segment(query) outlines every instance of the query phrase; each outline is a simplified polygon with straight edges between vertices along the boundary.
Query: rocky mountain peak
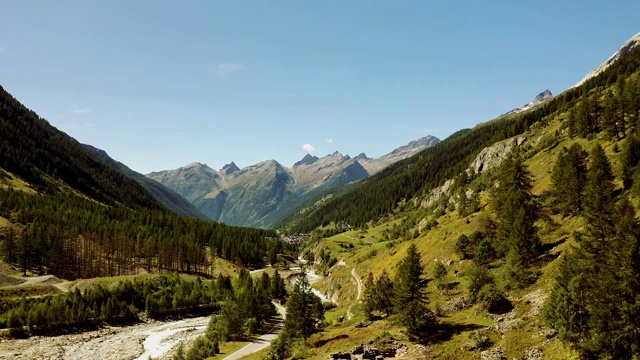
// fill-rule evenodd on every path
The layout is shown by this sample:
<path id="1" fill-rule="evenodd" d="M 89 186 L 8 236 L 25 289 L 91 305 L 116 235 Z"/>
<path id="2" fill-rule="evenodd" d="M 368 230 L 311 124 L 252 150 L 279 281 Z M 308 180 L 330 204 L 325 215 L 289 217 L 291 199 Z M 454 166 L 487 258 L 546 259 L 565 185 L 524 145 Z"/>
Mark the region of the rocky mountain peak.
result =
<path id="1" fill-rule="evenodd" d="M 198 162 L 194 162 L 182 167 L 185 169 L 211 169 L 209 166 L 203 163 Z"/>
<path id="2" fill-rule="evenodd" d="M 546 89 L 546 90 L 537 95 L 534 99 L 533 102 L 536 102 L 541 103 L 554 97 L 549 89 Z"/>
<path id="3" fill-rule="evenodd" d="M 238 166 L 232 161 L 231 163 L 224 165 L 222 169 L 219 171 L 225 175 L 229 175 L 235 172 L 240 170 Z"/>
<path id="4" fill-rule="evenodd" d="M 355 157 L 353 158 L 358 161 L 363 160 L 372 160 L 370 157 L 369 159 L 365 153 L 361 153 L 359 154 Z"/>
<path id="5" fill-rule="evenodd" d="M 294 164 L 293 167 L 296 167 L 302 165 L 310 165 L 314 163 L 319 160 L 319 158 L 315 156 L 309 155 L 311 154 L 306 154 L 302 159 Z"/>
<path id="6" fill-rule="evenodd" d="M 546 90 L 536 95 L 534 99 L 530 102 L 512 110 L 500 116 L 504 116 L 519 113 L 530 109 L 549 100 L 553 98 L 553 96 L 550 90 L 546 88 Z"/>

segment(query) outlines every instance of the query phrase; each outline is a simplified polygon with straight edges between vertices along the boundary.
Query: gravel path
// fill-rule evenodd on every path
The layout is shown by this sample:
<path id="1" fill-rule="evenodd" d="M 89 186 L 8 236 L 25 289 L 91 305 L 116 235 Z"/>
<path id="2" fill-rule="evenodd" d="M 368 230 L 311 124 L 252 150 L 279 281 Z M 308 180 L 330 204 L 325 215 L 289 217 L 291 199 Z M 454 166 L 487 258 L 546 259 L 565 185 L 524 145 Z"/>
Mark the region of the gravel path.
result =
<path id="1" fill-rule="evenodd" d="M 261 350 L 269 346 L 271 341 L 275 339 L 282 330 L 285 322 L 281 321 L 268 332 L 252 342 L 237 351 L 226 357 L 222 360 L 236 360 Z M 273 304 L 275 305 L 278 311 L 282 314 L 283 318 L 286 318 L 286 309 L 278 304 L 274 302 Z"/>

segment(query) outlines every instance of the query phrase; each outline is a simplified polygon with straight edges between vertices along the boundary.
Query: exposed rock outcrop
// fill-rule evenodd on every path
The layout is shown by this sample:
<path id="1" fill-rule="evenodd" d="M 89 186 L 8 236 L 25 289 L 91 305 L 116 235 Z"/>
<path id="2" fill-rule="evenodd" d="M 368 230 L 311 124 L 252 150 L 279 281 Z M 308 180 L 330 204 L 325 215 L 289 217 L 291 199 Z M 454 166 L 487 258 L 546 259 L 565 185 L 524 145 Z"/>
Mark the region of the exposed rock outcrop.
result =
<path id="1" fill-rule="evenodd" d="M 384 342 L 380 347 L 375 347 L 372 341 L 357 346 L 350 350 L 351 351 L 340 352 L 329 355 L 329 359 L 380 359 L 402 357 L 408 353 L 408 347 L 404 344 L 393 340 Z"/>
<path id="2" fill-rule="evenodd" d="M 516 139 L 514 138 L 499 142 L 482 150 L 475 158 L 470 167 L 475 173 L 480 173 L 500 165 L 512 149 L 516 146 L 521 146 L 527 139 L 523 137 L 521 137 Z"/>

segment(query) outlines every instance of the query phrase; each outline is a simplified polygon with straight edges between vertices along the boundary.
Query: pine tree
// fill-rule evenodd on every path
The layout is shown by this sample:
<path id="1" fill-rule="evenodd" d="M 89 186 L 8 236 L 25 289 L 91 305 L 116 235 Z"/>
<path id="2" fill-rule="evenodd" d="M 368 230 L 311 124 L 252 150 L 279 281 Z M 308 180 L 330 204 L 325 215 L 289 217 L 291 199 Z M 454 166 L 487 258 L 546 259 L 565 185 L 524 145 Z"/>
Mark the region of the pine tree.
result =
<path id="1" fill-rule="evenodd" d="M 586 175 L 587 169 L 586 164 L 587 152 L 577 143 L 572 145 L 569 149 L 563 148 L 558 156 L 552 171 L 551 178 L 553 186 L 552 191 L 558 210 L 565 215 L 578 215 L 582 209 L 582 201 L 586 179 Z"/>
<path id="2" fill-rule="evenodd" d="M 385 269 L 383 269 L 383 272 L 376 278 L 376 282 L 375 286 L 377 291 L 377 297 L 376 310 L 377 310 L 388 315 L 393 312 L 394 286 Z"/>
<path id="3" fill-rule="evenodd" d="M 613 213 L 615 204 L 613 191 L 614 189 L 613 180 L 614 178 L 610 163 L 602 147 L 598 145 L 591 151 L 591 163 L 587 175 L 587 182 L 585 187 L 583 204 L 584 208 L 584 214 L 587 224 L 587 231 L 588 235 L 582 245 L 589 248 L 589 252 L 600 252 L 605 246 L 605 239 L 612 234 L 614 230 Z"/>
<path id="4" fill-rule="evenodd" d="M 302 273 L 297 280 L 293 290 L 286 304 L 287 312 L 287 316 L 285 320 L 285 331 L 293 338 L 307 338 L 312 334 L 318 330 L 318 327 L 324 316 L 324 311 L 320 300 L 316 295 L 311 292 L 311 288 L 306 273 Z"/>
<path id="5" fill-rule="evenodd" d="M 395 310 L 399 315 L 400 323 L 407 328 L 407 334 L 412 338 L 425 333 L 435 322 L 435 317 L 432 311 L 426 307 L 427 301 L 422 282 L 423 267 L 421 263 L 420 255 L 414 243 L 407 249 L 407 255 L 398 263 L 394 280 L 394 287 L 395 295 L 394 300 Z"/>
<path id="6" fill-rule="evenodd" d="M 640 141 L 635 135 L 631 135 L 626 141 L 624 145 L 620 160 L 621 164 L 621 175 L 623 183 L 624 189 L 626 190 L 630 189 L 633 184 L 633 175 L 636 167 L 640 161 Z"/>
<path id="7" fill-rule="evenodd" d="M 276 269 L 271 281 L 271 286 L 270 293 L 273 299 L 277 299 L 281 301 L 285 299 L 287 295 L 286 290 L 286 286 L 284 282 L 277 269 Z"/>
<path id="8" fill-rule="evenodd" d="M 499 188 L 494 190 L 492 203 L 497 216 L 496 242 L 494 247 L 501 256 L 516 252 L 525 262 L 518 262 L 524 265 L 526 261 L 538 255 L 540 248 L 534 225 L 536 205 L 531 193 L 532 185 L 531 175 L 519 154 L 514 154 L 506 158 L 501 168 Z M 522 249 L 526 253 L 519 253 Z"/>
<path id="9" fill-rule="evenodd" d="M 369 320 L 373 320 L 374 316 L 374 312 L 376 309 L 377 301 L 376 296 L 377 290 L 375 286 L 373 274 L 370 271 L 364 285 L 364 290 L 362 298 L 363 306 L 363 310 L 366 316 Z"/>

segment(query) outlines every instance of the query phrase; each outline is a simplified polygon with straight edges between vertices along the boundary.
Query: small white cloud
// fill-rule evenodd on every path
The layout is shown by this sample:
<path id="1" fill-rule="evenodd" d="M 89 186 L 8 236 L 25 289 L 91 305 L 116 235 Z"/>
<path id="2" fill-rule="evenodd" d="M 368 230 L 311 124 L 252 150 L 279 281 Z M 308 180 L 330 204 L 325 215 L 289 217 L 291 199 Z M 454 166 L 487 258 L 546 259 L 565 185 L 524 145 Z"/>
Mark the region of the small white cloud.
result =
<path id="1" fill-rule="evenodd" d="M 79 115 L 83 115 L 87 114 L 91 112 L 91 109 L 88 107 L 86 107 L 74 106 L 71 111 L 74 114 Z"/>
<path id="2" fill-rule="evenodd" d="M 334 142 L 333 139 L 327 139 L 326 142 L 329 143 L 333 143 Z"/>
<path id="3" fill-rule="evenodd" d="M 314 152 L 315 150 L 315 148 L 310 144 L 304 144 L 302 147 L 305 151 L 310 152 Z"/>
<path id="4" fill-rule="evenodd" d="M 226 75 L 242 70 L 244 67 L 244 65 L 235 63 L 220 63 L 222 64 L 217 64 L 215 67 L 215 73 L 219 74 L 220 75 Z"/>

